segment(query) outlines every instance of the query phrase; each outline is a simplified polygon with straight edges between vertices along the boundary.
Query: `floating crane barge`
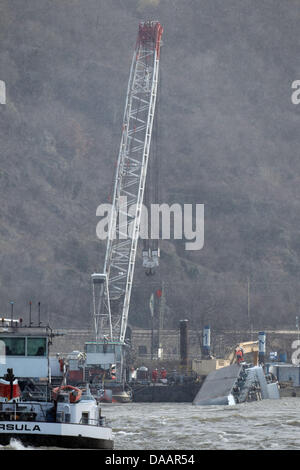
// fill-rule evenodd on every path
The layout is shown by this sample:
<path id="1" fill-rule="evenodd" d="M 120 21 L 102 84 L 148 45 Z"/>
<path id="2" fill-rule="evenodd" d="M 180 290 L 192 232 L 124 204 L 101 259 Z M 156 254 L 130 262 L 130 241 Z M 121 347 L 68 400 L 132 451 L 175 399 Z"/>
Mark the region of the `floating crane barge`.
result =
<path id="1" fill-rule="evenodd" d="M 112 201 L 112 210 L 103 272 L 92 273 L 93 305 L 93 314 L 95 334 L 95 340 L 86 344 L 86 369 L 91 372 L 97 370 L 104 376 L 110 375 L 113 368 L 115 382 L 121 384 L 125 381 L 125 359 L 127 347 L 125 340 L 138 240 L 140 232 L 140 226 L 148 165 L 153 124 L 157 94 L 161 39 L 163 30 L 161 24 L 157 20 L 139 23 L 138 35 L 131 66 L 126 98 L 121 140 L 115 177 Z M 157 262 L 157 253 L 149 253 L 150 258 Z"/>

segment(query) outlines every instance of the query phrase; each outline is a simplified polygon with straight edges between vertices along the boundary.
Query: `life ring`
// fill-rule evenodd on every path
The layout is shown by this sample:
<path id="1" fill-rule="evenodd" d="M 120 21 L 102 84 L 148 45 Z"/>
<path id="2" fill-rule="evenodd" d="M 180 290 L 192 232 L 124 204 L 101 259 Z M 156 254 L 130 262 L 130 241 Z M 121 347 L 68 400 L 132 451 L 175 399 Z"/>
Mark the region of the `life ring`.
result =
<path id="1" fill-rule="evenodd" d="M 56 400 L 57 400 L 58 396 L 61 391 L 69 391 L 69 397 L 70 403 L 75 403 L 79 401 L 81 397 L 82 393 L 82 390 L 76 387 L 69 385 L 65 385 L 67 386 L 57 387 L 52 390 L 53 399 Z"/>

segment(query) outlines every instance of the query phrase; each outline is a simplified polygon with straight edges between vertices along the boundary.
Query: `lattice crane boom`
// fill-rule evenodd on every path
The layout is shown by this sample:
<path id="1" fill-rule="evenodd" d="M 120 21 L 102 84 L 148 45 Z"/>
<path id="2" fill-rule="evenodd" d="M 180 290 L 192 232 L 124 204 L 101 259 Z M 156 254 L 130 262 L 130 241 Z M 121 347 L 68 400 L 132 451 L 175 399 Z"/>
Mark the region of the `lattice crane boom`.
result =
<path id="1" fill-rule="evenodd" d="M 96 273 L 92 275 L 94 310 L 94 318 L 96 342 L 100 337 L 124 343 L 126 331 L 139 233 L 150 148 L 157 93 L 161 40 L 163 29 L 158 21 L 140 22 L 136 45 L 131 66 L 126 98 L 121 140 L 113 191 L 112 210 L 103 273 Z"/>

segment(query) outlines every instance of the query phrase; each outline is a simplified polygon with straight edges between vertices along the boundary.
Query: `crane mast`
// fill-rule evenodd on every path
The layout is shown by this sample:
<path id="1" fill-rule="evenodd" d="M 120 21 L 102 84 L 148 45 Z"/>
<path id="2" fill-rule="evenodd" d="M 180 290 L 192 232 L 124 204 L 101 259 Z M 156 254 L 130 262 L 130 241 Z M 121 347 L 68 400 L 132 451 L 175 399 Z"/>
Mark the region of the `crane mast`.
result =
<path id="1" fill-rule="evenodd" d="M 127 326 L 136 255 L 139 235 L 151 140 L 157 93 L 161 39 L 163 29 L 159 22 L 153 21 L 139 23 L 138 35 L 131 66 L 124 112 L 121 140 L 114 183 L 112 206 L 103 273 L 96 273 L 92 274 L 95 339 L 124 345 Z"/>

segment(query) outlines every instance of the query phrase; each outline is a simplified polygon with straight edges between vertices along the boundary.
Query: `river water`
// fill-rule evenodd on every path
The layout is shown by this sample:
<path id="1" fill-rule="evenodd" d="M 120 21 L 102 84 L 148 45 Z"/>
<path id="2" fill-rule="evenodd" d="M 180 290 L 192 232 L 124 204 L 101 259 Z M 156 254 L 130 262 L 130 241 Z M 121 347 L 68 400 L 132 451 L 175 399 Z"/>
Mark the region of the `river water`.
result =
<path id="1" fill-rule="evenodd" d="M 300 398 L 293 397 L 276 400 L 267 400 L 230 406 L 194 406 L 189 403 L 141 403 L 119 404 L 106 404 L 102 406 L 102 414 L 106 416 L 109 424 L 113 430 L 115 442 L 115 450 L 277 450 L 300 450 Z M 1 446 L 1 450 L 22 450 L 26 449 L 19 443 L 15 441 L 6 447 Z M 34 450 L 32 447 L 27 449 Z"/>
<path id="2" fill-rule="evenodd" d="M 300 449 L 300 398 L 283 398 L 279 400 L 266 400 L 232 406 L 194 406 L 190 404 L 155 404 L 145 403 L 121 405 L 103 410 L 109 420 L 115 434 L 115 448 L 122 450 L 133 449 L 156 450 L 202 450 L 206 449 L 235 450 L 254 450 L 262 449 L 273 450 L 286 449 L 293 450 Z"/>

